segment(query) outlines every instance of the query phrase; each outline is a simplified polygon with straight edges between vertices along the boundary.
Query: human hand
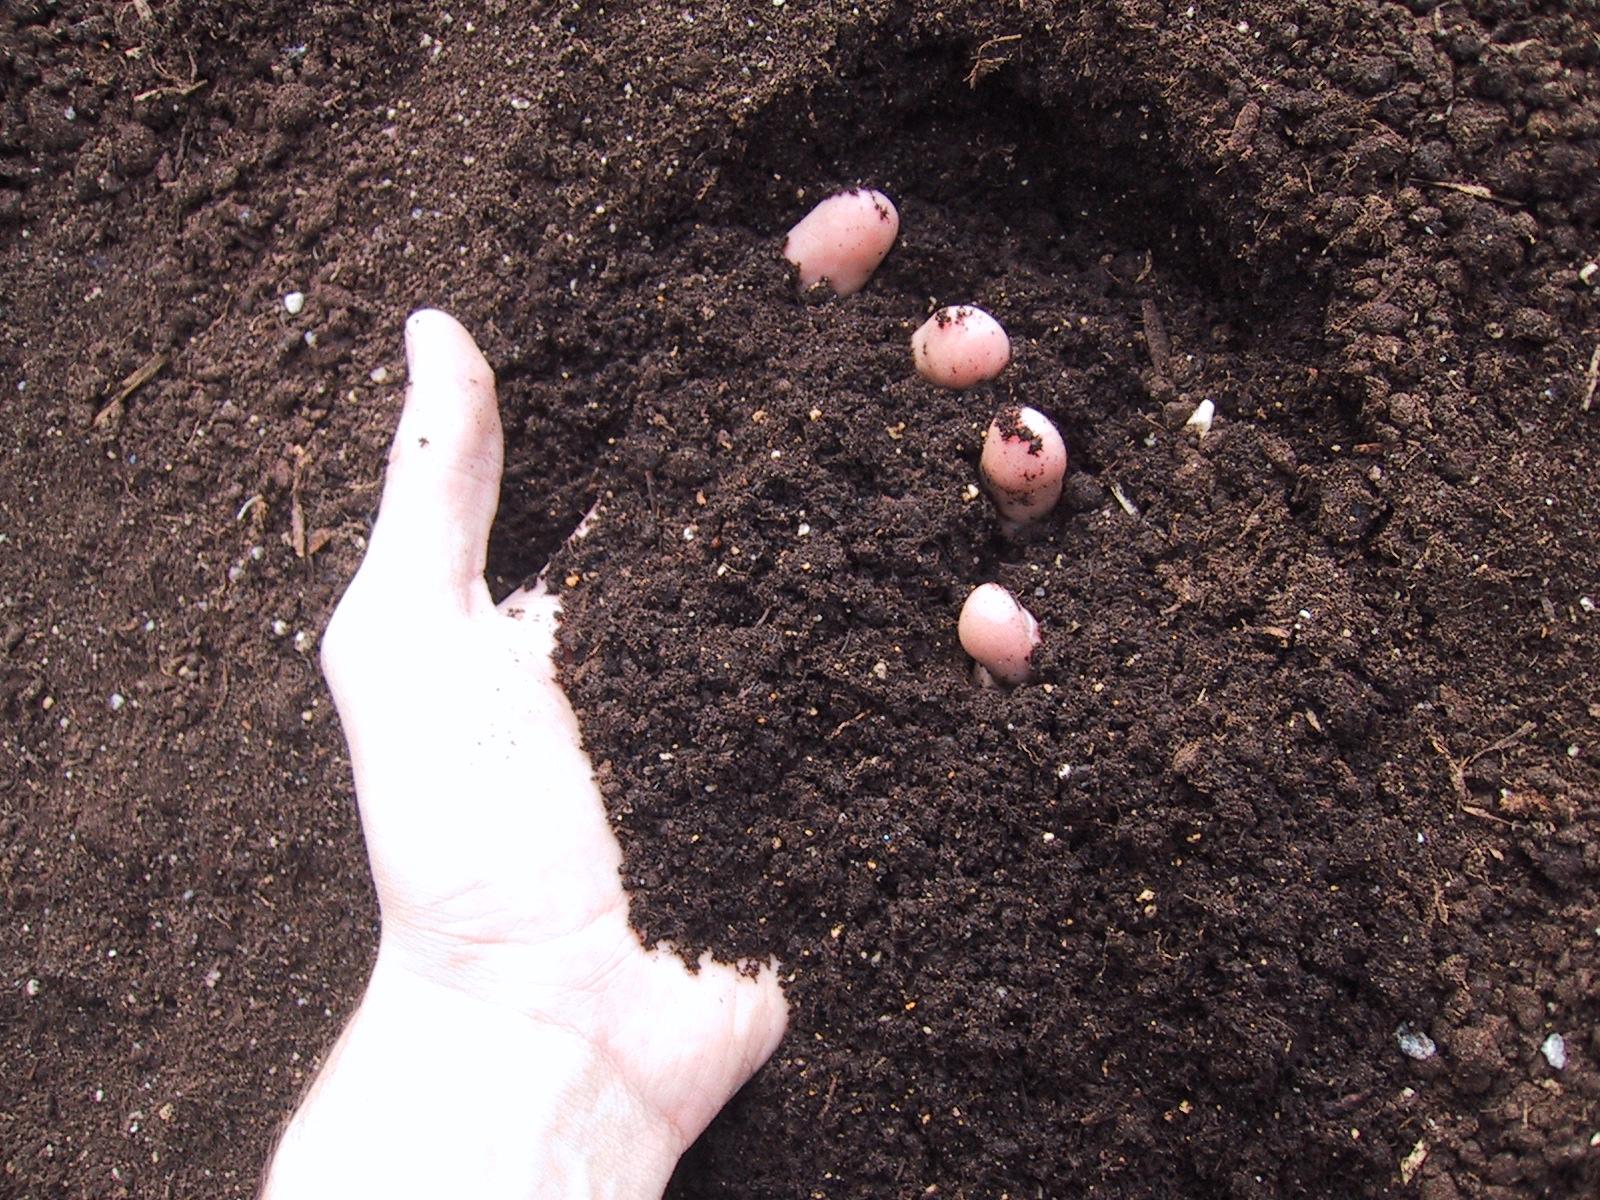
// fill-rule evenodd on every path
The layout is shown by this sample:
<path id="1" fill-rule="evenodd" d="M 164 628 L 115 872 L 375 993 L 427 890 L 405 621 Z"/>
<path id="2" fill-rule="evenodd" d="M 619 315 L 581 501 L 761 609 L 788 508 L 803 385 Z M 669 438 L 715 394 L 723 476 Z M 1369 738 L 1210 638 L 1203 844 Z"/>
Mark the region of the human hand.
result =
<path id="1" fill-rule="evenodd" d="M 560 604 L 548 595 L 522 591 L 495 608 L 482 575 L 502 469 L 502 437 L 491 370 L 464 329 L 443 313 L 422 310 L 406 323 L 410 382 L 370 547 L 323 638 L 323 666 L 349 741 L 359 805 L 384 925 L 370 989 L 286 1132 L 269 1173 L 266 1195 L 660 1195 L 680 1154 L 779 1043 L 788 1013 L 771 964 L 747 971 L 706 961 L 692 974 L 670 949 L 644 949 L 629 925 L 619 851 L 551 658 Z"/>

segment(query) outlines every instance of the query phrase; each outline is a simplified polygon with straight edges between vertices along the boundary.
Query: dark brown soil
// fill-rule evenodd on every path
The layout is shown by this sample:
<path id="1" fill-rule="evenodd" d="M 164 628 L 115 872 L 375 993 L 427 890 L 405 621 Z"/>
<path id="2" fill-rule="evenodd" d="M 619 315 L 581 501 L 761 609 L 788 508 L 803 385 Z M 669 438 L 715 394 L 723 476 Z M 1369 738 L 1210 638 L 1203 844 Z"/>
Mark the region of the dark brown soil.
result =
<path id="1" fill-rule="evenodd" d="M 783 959 L 794 1013 L 787 1042 L 680 1168 L 678 1196 L 1583 1197 L 1600 1188 L 1600 701 L 1591 682 L 1600 599 L 1595 398 L 1600 234 L 1600 7 L 1589 1 L 1207 3 L 879 0 L 672 5 L 7 0 L 0 23 L 0 700 L 5 720 L 0 769 L 0 1196 L 248 1196 L 277 1126 L 360 992 L 376 930 L 341 738 L 315 666 L 316 636 L 363 549 L 403 380 L 400 322 L 418 304 L 446 306 L 478 334 L 501 379 L 511 464 L 491 564 L 500 593 L 555 558 L 568 603 L 566 672 L 624 845 L 637 922 L 647 937 Z M 902 240 L 866 291 L 844 302 L 797 294 L 781 232 L 833 187 L 880 186 L 901 205 Z M 1074 459 L 1065 502 L 1039 530 L 1009 541 L 972 485 L 981 428 L 1013 400 L 1054 415 Z M 960 600 L 987 579 L 1013 587 L 1044 625 L 1037 682 L 1010 693 L 973 688 L 953 631 Z M 911 375 L 906 341 L 933 306 L 977 302 L 1006 323 L 1016 362 L 991 389 L 944 394 Z M 558 551 L 565 531 L 600 499 L 595 536 Z M 1203 398 L 1219 413 L 1204 440 L 1181 429 Z"/>

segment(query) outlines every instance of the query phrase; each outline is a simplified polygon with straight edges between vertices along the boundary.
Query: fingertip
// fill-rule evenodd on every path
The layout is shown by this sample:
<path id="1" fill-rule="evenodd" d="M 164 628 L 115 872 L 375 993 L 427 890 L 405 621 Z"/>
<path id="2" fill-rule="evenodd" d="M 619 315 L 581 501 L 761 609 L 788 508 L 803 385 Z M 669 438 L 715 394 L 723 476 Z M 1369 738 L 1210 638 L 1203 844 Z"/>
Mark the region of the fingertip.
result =
<path id="1" fill-rule="evenodd" d="M 479 387 L 493 384 L 493 373 L 472 336 L 455 318 L 438 309 L 424 308 L 414 312 L 407 318 L 404 334 L 409 379 L 414 388 L 421 382 L 470 383 Z"/>
<path id="2" fill-rule="evenodd" d="M 503 447 L 493 371 L 471 335 L 456 319 L 437 309 L 420 309 L 409 316 L 403 330 L 409 382 L 396 436 L 391 448 L 382 505 L 366 567 L 372 574 L 403 573 L 410 580 L 404 591 L 411 596 L 432 592 L 463 597 L 474 607 L 479 604 L 488 533 L 498 503 Z"/>

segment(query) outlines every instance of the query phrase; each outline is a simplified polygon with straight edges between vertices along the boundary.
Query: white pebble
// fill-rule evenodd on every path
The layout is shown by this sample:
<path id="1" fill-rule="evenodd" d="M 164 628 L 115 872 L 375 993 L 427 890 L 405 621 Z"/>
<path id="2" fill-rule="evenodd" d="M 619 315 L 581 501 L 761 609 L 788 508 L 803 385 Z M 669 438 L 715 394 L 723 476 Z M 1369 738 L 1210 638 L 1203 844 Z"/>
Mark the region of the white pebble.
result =
<path id="1" fill-rule="evenodd" d="M 369 372 L 369 379 L 372 383 L 380 385 L 387 383 L 390 378 L 390 372 L 386 366 L 378 366 Z"/>
<path id="2" fill-rule="evenodd" d="M 108 700 L 108 706 L 113 711 L 119 711 L 126 703 L 125 697 L 118 693 L 112 693 Z"/>
<path id="3" fill-rule="evenodd" d="M 1191 430 L 1199 437 L 1203 437 L 1211 431 L 1215 413 L 1215 405 L 1209 398 L 1201 401 L 1185 424 L 1185 430 Z"/>
<path id="4" fill-rule="evenodd" d="M 1552 1033 L 1545 1039 L 1540 1048 L 1543 1055 L 1550 1066 L 1556 1070 L 1565 1070 L 1568 1060 L 1567 1048 L 1563 1036 L 1558 1033 Z"/>
<path id="5" fill-rule="evenodd" d="M 1395 1031 L 1400 1050 L 1408 1057 L 1418 1061 L 1425 1061 L 1432 1058 L 1437 1052 L 1437 1046 L 1427 1034 L 1412 1029 L 1408 1026 L 1402 1025 Z"/>
<path id="6" fill-rule="evenodd" d="M 283 295 L 282 302 L 285 309 L 290 315 L 298 315 L 304 308 L 306 298 L 303 292 L 293 291 Z"/>

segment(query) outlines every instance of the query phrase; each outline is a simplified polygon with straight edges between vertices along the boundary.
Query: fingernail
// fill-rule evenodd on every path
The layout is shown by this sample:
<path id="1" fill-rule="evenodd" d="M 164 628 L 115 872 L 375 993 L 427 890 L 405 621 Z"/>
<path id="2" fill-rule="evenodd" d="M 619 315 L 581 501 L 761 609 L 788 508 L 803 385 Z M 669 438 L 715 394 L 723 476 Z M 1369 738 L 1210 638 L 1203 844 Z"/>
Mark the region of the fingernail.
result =
<path id="1" fill-rule="evenodd" d="M 419 361 L 426 356 L 420 350 L 436 329 L 436 319 L 441 315 L 438 310 L 424 309 L 412 313 L 407 319 L 404 332 L 404 343 L 407 362 L 408 378 L 415 380 Z"/>

